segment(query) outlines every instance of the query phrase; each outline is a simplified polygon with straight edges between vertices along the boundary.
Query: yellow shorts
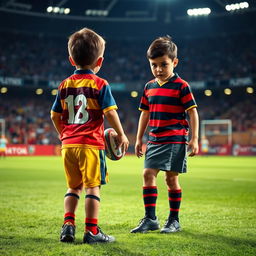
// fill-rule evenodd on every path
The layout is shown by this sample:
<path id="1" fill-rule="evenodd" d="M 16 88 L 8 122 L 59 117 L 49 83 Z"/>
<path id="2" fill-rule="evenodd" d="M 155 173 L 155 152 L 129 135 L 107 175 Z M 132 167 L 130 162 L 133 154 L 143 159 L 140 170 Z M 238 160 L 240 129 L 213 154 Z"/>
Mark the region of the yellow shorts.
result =
<path id="1" fill-rule="evenodd" d="M 67 184 L 68 188 L 76 188 L 80 185 L 83 184 L 85 188 L 90 188 L 99 186 L 107 183 L 108 181 L 108 175 L 106 166 L 105 155 L 105 151 L 103 150 L 89 148 L 77 147 L 72 147 L 68 148 L 62 148 L 62 156 L 64 163 L 65 172 Z"/>

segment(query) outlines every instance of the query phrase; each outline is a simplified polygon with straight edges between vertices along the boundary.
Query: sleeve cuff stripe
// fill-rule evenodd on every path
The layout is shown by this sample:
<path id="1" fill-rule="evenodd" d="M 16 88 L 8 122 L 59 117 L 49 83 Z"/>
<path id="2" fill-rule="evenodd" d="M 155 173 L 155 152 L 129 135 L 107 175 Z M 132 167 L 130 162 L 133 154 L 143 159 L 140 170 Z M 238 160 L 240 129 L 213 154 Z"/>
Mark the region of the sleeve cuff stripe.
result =
<path id="1" fill-rule="evenodd" d="M 116 105 L 112 106 L 111 106 L 104 109 L 103 110 L 104 113 L 111 110 L 116 109 L 114 110 L 118 109 Z"/>
<path id="2" fill-rule="evenodd" d="M 195 105 L 191 106 L 185 110 L 187 111 L 193 108 L 196 108 L 197 106 L 198 105 Z"/>

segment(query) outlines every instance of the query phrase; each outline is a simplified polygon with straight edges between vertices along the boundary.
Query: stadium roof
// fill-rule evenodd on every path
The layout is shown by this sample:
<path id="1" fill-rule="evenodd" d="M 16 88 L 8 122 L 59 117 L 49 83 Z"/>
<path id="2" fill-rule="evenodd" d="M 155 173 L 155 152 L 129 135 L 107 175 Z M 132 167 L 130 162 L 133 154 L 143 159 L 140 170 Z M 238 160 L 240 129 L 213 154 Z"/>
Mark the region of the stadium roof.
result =
<path id="1" fill-rule="evenodd" d="M 152 36 L 157 33 L 160 34 L 170 31 L 175 34 L 186 35 L 198 35 L 202 33 L 220 33 L 224 31 L 229 31 L 253 29 L 251 24 L 255 22 L 256 0 L 246 0 L 249 8 L 237 9 L 228 12 L 224 7 L 228 4 L 238 3 L 244 0 L 38 0 L 34 1 L 30 0 L 3 0 L 0 4 L 0 29 L 23 30 L 65 34 L 84 26 L 90 27 L 104 34 L 119 36 Z M 190 17 L 186 10 L 194 8 L 209 8 L 211 12 L 207 17 Z"/>
<path id="2" fill-rule="evenodd" d="M 219 16 L 230 15 L 224 7 L 228 4 L 243 2 L 243 0 L 162 0 L 82 0 L 35 0 L 3 0 L 0 6 L 0 11 L 43 17 L 47 17 L 78 20 L 101 21 L 137 21 L 155 21 L 161 19 L 166 23 L 187 17 L 187 10 L 193 8 L 211 8 L 211 16 Z M 249 8 L 233 11 L 233 13 L 244 12 L 251 12 L 256 10 L 256 1 L 252 0 L 245 0 L 249 4 Z"/>

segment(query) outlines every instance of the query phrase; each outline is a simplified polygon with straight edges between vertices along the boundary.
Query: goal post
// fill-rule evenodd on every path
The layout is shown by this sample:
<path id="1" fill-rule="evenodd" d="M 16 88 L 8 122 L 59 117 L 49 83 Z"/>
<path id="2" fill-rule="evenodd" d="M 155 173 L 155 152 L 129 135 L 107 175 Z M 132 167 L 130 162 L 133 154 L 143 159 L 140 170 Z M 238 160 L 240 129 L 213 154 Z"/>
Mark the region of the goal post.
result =
<path id="1" fill-rule="evenodd" d="M 209 144 L 226 144 L 230 146 L 232 145 L 232 121 L 229 119 L 218 119 L 214 120 L 202 120 L 201 123 L 201 133 L 200 131 L 201 139 L 205 138 L 209 140 Z"/>

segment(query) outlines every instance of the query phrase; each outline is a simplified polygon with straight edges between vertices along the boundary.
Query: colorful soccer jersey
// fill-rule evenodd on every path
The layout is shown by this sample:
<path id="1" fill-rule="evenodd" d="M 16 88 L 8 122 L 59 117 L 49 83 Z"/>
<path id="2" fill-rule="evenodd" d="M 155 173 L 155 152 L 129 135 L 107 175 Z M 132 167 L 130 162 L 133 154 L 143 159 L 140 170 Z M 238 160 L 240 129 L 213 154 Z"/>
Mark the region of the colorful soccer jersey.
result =
<path id="1" fill-rule="evenodd" d="M 175 143 L 186 143 L 188 139 L 188 123 L 186 119 L 186 111 L 197 106 L 190 88 L 187 82 L 182 80 L 176 73 L 169 81 L 160 86 L 156 79 L 149 82 L 145 85 L 143 96 L 142 96 L 139 109 L 143 111 L 150 111 L 149 130 L 149 142 L 158 144 Z"/>
<path id="2" fill-rule="evenodd" d="M 61 124 L 63 128 L 61 135 L 61 140 L 63 145 L 87 145 L 99 149 L 104 149 L 104 113 L 112 109 L 117 109 L 115 101 L 111 93 L 110 87 L 106 80 L 102 79 L 97 76 L 90 70 L 76 70 L 75 73 L 66 79 L 60 84 L 55 101 L 52 107 L 52 111 L 62 114 Z"/>

